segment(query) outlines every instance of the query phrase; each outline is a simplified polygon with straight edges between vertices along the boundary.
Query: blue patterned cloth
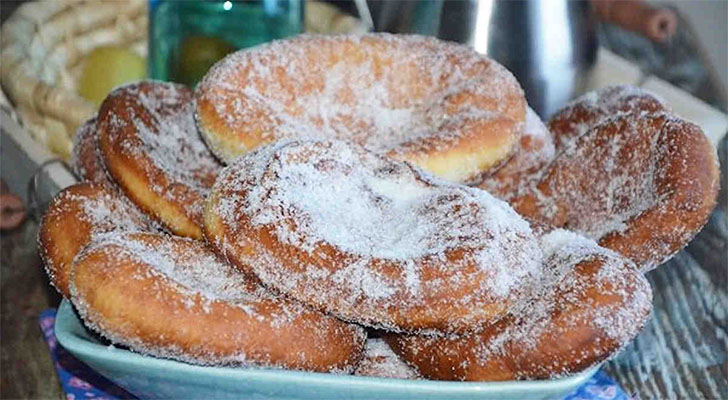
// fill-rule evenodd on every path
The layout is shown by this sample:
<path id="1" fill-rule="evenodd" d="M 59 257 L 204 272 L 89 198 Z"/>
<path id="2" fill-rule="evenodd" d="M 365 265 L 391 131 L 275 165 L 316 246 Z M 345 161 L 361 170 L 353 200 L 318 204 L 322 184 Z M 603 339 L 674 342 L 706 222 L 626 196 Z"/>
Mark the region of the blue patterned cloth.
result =
<path id="1" fill-rule="evenodd" d="M 56 309 L 49 309 L 40 314 L 39 323 L 45 339 L 47 343 L 67 400 L 93 399 L 98 400 L 135 399 L 137 398 L 97 373 L 74 357 L 58 344 L 54 330 L 56 314 Z M 562 400 L 630 400 L 630 398 L 617 383 L 603 372 L 599 371 L 582 386 L 565 396 Z"/>
<path id="2" fill-rule="evenodd" d="M 563 400 L 629 400 L 634 399 L 628 395 L 614 380 L 601 370 L 600 370 L 583 385 L 567 395 L 563 397 Z"/>
<path id="3" fill-rule="evenodd" d="M 99 374 L 67 352 L 64 348 L 58 345 L 54 330 L 56 315 L 56 309 L 47 309 L 40 314 L 39 323 L 49 349 L 67 400 L 76 400 L 87 399 L 102 400 L 135 399 L 135 397 Z"/>

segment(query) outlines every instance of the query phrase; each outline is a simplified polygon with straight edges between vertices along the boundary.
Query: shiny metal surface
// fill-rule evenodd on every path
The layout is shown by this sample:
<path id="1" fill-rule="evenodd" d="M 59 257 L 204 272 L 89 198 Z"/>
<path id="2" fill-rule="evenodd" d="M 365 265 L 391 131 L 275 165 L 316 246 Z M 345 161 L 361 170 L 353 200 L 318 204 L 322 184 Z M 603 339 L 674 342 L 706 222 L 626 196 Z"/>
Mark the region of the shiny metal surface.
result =
<path id="1" fill-rule="evenodd" d="M 545 119 L 576 95 L 583 92 L 588 74 L 595 61 L 597 46 L 594 17 L 588 1 L 562 0 L 500 0 L 430 1 L 425 0 L 416 2 L 379 1 L 373 14 L 376 30 L 404 33 L 436 34 L 440 38 L 470 45 L 477 51 L 487 54 L 503 64 L 514 73 L 523 87 L 530 105 Z"/>

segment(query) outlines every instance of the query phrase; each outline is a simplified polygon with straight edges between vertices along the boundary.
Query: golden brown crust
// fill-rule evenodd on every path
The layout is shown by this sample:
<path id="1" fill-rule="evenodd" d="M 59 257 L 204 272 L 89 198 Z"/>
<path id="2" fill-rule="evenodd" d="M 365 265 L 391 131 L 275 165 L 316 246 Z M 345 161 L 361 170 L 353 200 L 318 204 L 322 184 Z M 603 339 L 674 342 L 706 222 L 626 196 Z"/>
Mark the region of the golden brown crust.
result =
<path id="1" fill-rule="evenodd" d="M 98 135 L 96 127 L 96 116 L 85 122 L 77 131 L 73 139 L 73 149 L 71 163 L 74 172 L 81 181 L 88 182 L 93 182 L 106 185 L 111 188 L 116 188 L 116 186 L 107 175 L 98 147 Z"/>
<path id="2" fill-rule="evenodd" d="M 635 268 L 634 264 L 612 252 L 605 252 L 592 242 L 580 249 L 566 250 L 566 254 L 547 260 L 543 287 L 537 291 L 534 303 L 474 335 L 442 337 L 387 335 L 386 339 L 394 351 L 427 378 L 448 380 L 493 381 L 528 379 L 547 379 L 581 371 L 615 354 L 639 332 L 647 319 L 651 308 L 651 292 L 648 282 Z M 567 248 L 581 241 L 568 232 L 563 240 Z M 562 235 L 564 231 L 548 234 Z"/>
<path id="3" fill-rule="evenodd" d="M 641 114 L 623 114 L 606 120 L 578 138 L 556 158 L 539 183 L 511 202 L 515 209 L 528 218 L 556 227 L 562 227 L 586 233 L 604 246 L 615 250 L 630 258 L 644 271 L 654 268 L 685 246 L 703 226 L 715 205 L 718 187 L 718 170 L 715 151 L 699 128 L 670 114 L 660 113 Z"/>
<path id="4" fill-rule="evenodd" d="M 361 36 L 302 36 L 272 43 L 231 55 L 213 67 L 196 90 L 198 127 L 206 141 L 220 158 L 229 162 L 239 155 L 272 141 L 305 137 L 347 140 L 416 164 L 443 178 L 456 181 L 466 181 L 498 164 L 512 152 L 519 138 L 526 106 L 522 90 L 513 76 L 496 62 L 465 47 L 420 36 L 372 34 Z"/>
<path id="5" fill-rule="evenodd" d="M 535 112 L 529 108 L 527 112 L 526 120 L 522 135 L 513 155 L 501 166 L 491 173 L 486 173 L 476 186 L 503 200 L 508 200 L 516 196 L 520 190 L 538 179 L 555 156 L 554 140 L 551 134 Z"/>
<path id="6" fill-rule="evenodd" d="M 458 333 L 475 329 L 486 321 L 498 320 L 520 297 L 520 290 L 530 282 L 540 267 L 540 251 L 528 225 L 504 203 L 477 189 L 436 180 L 420 170 L 343 142 L 299 141 L 269 145 L 244 156 L 221 172 L 206 206 L 205 231 L 207 239 L 217 251 L 247 273 L 256 275 L 268 287 L 344 319 L 371 326 L 403 331 L 434 330 Z"/>
<path id="7" fill-rule="evenodd" d="M 119 88 L 110 94 L 103 103 L 98 115 L 99 147 L 108 170 L 124 192 L 142 209 L 175 234 L 201 239 L 202 205 L 220 167 L 197 134 L 192 115 L 194 106 L 191 91 L 180 85 L 155 82 L 141 82 Z"/>
<path id="8" fill-rule="evenodd" d="M 652 269 L 679 251 L 702 229 L 716 205 L 719 186 L 719 171 L 715 150 L 698 126 L 682 120 L 672 120 L 663 125 L 663 132 L 658 141 L 658 145 L 665 148 L 658 161 L 658 168 L 663 171 L 657 178 L 655 183 L 660 189 L 662 199 L 660 207 L 644 212 L 633 220 L 624 232 L 612 232 L 599 239 L 600 245 L 615 250 L 634 261 L 645 270 Z"/>
<path id="9" fill-rule="evenodd" d="M 138 211 L 114 190 L 103 184 L 93 183 L 82 183 L 64 189 L 52 200 L 42 218 L 38 235 L 39 252 L 51 282 L 63 296 L 69 297 L 68 283 L 72 261 L 79 251 L 99 235 L 116 230 L 143 230 L 152 229 L 147 218 Z"/>
<path id="10" fill-rule="evenodd" d="M 360 358 L 365 335 L 362 329 L 270 295 L 254 282 L 250 281 L 218 258 L 202 242 L 157 234 L 123 234 L 105 238 L 82 253 L 74 263 L 72 281 L 72 300 L 87 325 L 116 343 L 126 345 L 141 353 L 177 359 L 202 365 L 264 365 L 316 371 L 350 371 Z"/>
<path id="11" fill-rule="evenodd" d="M 575 140 L 609 118 L 624 114 L 644 115 L 667 110 L 664 104 L 652 94 L 637 87 L 624 85 L 606 87 L 596 91 L 588 93 L 576 99 L 552 116 L 548 123 L 558 153 L 569 146 Z"/>

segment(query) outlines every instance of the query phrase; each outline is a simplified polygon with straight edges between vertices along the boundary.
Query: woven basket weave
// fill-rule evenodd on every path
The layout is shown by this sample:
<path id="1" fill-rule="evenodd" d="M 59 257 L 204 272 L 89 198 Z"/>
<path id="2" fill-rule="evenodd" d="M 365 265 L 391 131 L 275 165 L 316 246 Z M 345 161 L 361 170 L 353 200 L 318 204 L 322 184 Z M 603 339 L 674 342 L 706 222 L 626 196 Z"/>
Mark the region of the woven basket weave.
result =
<path id="1" fill-rule="evenodd" d="M 33 138 L 53 153 L 67 160 L 72 152 L 72 138 L 79 126 L 96 112 L 95 105 L 79 96 L 77 88 L 85 56 L 97 47 L 111 45 L 127 47 L 144 58 L 147 53 L 148 17 L 147 0 L 47 0 L 26 3 L 20 6 L 2 27 L 0 39 L 0 82 L 25 128 Z M 310 0 L 306 7 L 306 30 L 319 33 L 362 32 L 366 30 L 360 20 L 341 13 L 331 5 Z"/>
<path id="2" fill-rule="evenodd" d="M 88 0 L 53 0 L 26 3 L 20 6 L 2 27 L 0 80 L 3 89 L 12 102 L 24 126 L 33 137 L 54 153 L 67 159 L 72 151 L 71 139 L 78 126 L 95 113 L 96 107 L 78 95 L 76 89 L 84 56 L 96 47 L 110 45 L 128 47 L 145 58 L 147 49 L 147 31 L 148 19 L 145 0 L 126 0 L 110 1 Z"/>

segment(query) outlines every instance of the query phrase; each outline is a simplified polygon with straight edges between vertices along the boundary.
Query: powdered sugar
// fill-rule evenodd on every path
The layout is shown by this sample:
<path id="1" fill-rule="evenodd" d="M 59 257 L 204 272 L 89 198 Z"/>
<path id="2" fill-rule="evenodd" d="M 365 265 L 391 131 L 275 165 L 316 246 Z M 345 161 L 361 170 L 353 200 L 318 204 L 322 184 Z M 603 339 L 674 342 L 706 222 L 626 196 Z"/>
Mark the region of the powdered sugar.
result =
<path id="1" fill-rule="evenodd" d="M 597 337 L 613 341 L 612 351 L 622 348 L 642 328 L 651 305 L 651 293 L 647 283 L 636 270 L 633 264 L 616 253 L 598 246 L 594 241 L 569 231 L 555 230 L 543 236 L 541 240 L 544 256 L 546 273 L 534 292 L 535 300 L 531 305 L 516 312 L 515 321 L 483 348 L 481 356 L 485 359 L 515 346 L 528 358 L 528 352 L 558 336 L 561 329 L 565 333 L 571 329 L 595 329 L 597 333 L 587 347 L 609 346 L 605 342 L 600 343 Z M 580 263 L 589 260 L 599 260 L 601 264 L 596 273 L 574 269 Z M 598 290 L 599 296 L 615 296 L 617 299 L 603 300 L 592 299 L 590 291 Z M 584 356 L 590 356 L 602 350 L 585 351 Z M 548 369 L 550 365 L 543 365 L 539 368 Z"/>
<path id="2" fill-rule="evenodd" d="M 245 211 L 256 225 L 276 224 L 279 238 L 284 242 L 311 249 L 321 242 L 330 243 L 347 252 L 384 259 L 403 260 L 438 254 L 458 246 L 480 248 L 488 235 L 504 237 L 530 234 L 528 225 L 505 204 L 480 191 L 435 180 L 402 164 L 395 164 L 371 153 L 360 151 L 341 142 L 335 142 L 329 147 L 304 162 L 287 162 L 311 150 L 304 146 L 282 148 L 277 155 L 277 159 L 265 174 L 275 175 L 275 181 L 261 180 L 257 186 L 250 186 Z M 294 232 L 279 222 L 297 212 L 302 216 Z M 476 203 L 483 211 L 472 212 L 466 208 Z"/>
<path id="3" fill-rule="evenodd" d="M 92 240 L 98 232 L 113 231 L 152 231 L 156 229 L 146 215 L 142 214 L 138 209 L 129 203 L 127 199 L 123 198 L 115 193 L 104 191 L 92 197 L 79 196 L 75 199 L 81 203 L 82 210 L 78 217 L 89 224 Z"/>
<path id="4" fill-rule="evenodd" d="M 646 280 L 636 269 L 634 264 L 612 251 L 599 247 L 593 240 L 565 230 L 555 230 L 543 236 L 540 243 L 544 254 L 544 273 L 539 283 L 533 286 L 530 294 L 532 301 L 512 310 L 510 316 L 487 328 L 481 334 L 432 338 L 409 336 L 395 339 L 404 358 L 418 367 L 421 372 L 440 379 L 486 380 L 551 378 L 573 373 L 591 366 L 615 354 L 638 334 L 648 317 L 651 306 L 651 290 Z"/>
<path id="5" fill-rule="evenodd" d="M 150 220 L 109 184 L 83 183 L 62 190 L 51 202 L 42 219 L 38 237 L 39 250 L 51 282 L 64 296 L 68 296 L 68 280 L 73 259 L 80 250 L 90 242 L 111 231 L 149 231 L 158 229 Z"/>
<path id="6" fill-rule="evenodd" d="M 192 239 L 180 238 L 169 240 L 149 235 L 133 235 L 122 233 L 105 235 L 94 242 L 85 252 L 92 252 L 101 247 L 109 248 L 111 256 L 115 258 L 124 256 L 143 261 L 148 266 L 151 273 L 176 283 L 181 290 L 202 295 L 207 301 L 220 300 L 243 303 L 272 297 L 266 294 L 260 286 L 251 283 L 241 272 L 221 260 L 201 243 Z"/>
<path id="7" fill-rule="evenodd" d="M 143 81 L 116 88 L 104 101 L 98 115 L 99 142 L 107 168 L 134 202 L 155 217 L 171 231 L 180 235 L 199 238 L 203 203 L 221 167 L 198 134 L 194 120 L 194 102 L 191 91 L 181 85 L 151 81 Z"/>
<path id="8" fill-rule="evenodd" d="M 466 133 L 459 122 L 471 118 L 486 120 L 500 116 L 512 117 L 520 112 L 513 103 L 522 101 L 522 93 L 518 84 L 507 70 L 484 56 L 479 55 L 466 47 L 417 36 L 374 34 L 376 35 L 323 37 L 302 35 L 293 39 L 274 42 L 230 55 L 212 68 L 197 88 L 198 101 L 211 105 L 215 113 L 214 117 L 197 110 L 201 130 L 217 155 L 229 162 L 238 154 L 248 150 L 251 142 L 267 143 L 279 139 L 304 137 L 349 140 L 376 152 L 398 151 L 406 147 L 410 151 L 427 151 L 438 146 L 448 147 L 448 142 L 456 141 Z M 218 119 L 232 132 L 230 138 L 210 126 L 211 118 Z M 226 145 L 217 145 L 222 140 Z"/>
<path id="9" fill-rule="evenodd" d="M 318 258 L 323 245 L 333 246 L 342 256 L 329 257 L 320 263 L 301 260 L 301 264 L 288 274 L 280 274 L 274 253 L 264 263 L 254 257 L 245 261 L 264 282 L 286 292 L 294 291 L 297 286 L 309 287 L 303 297 L 315 296 L 324 304 L 333 304 L 323 298 L 335 298 L 352 306 L 360 302 L 399 299 L 403 310 L 415 304 L 425 304 L 425 299 L 450 285 L 457 287 L 481 282 L 473 288 L 472 298 L 450 299 L 455 304 L 471 301 L 473 305 L 496 301 L 511 301 L 523 284 L 540 271 L 541 254 L 529 226 L 505 203 L 480 190 L 438 180 L 405 163 L 391 160 L 343 142 L 304 142 L 280 142 L 247 155 L 223 171 L 214 189 L 220 201 L 210 211 L 219 214 L 228 226 L 237 227 L 241 217 L 249 219 L 252 229 L 271 228 L 277 240 Z M 317 280 L 328 281 L 335 288 L 331 292 L 311 293 Z M 376 267 L 383 263 L 396 265 L 397 277 Z M 251 235 L 241 233 L 241 238 L 229 237 L 224 241 L 250 240 Z M 431 269 L 442 275 L 443 282 L 439 283 L 429 275 Z M 231 248 L 227 253 L 232 257 L 248 257 Z"/>
<path id="10" fill-rule="evenodd" d="M 508 200 L 516 196 L 524 189 L 540 178 L 548 165 L 554 158 L 556 154 L 552 135 L 536 113 L 529 107 L 527 111 L 523 134 L 515 154 L 501 167 L 490 176 L 486 176 L 478 186 L 501 199 Z"/>
<path id="11" fill-rule="evenodd" d="M 96 117 L 90 119 L 79 127 L 73 138 L 73 149 L 71 157 L 71 165 L 76 176 L 82 181 L 96 182 L 110 186 L 114 186 L 113 182 L 107 176 L 103 162 L 99 153 L 97 142 Z"/>
<path id="12" fill-rule="evenodd" d="M 666 172 L 658 167 L 664 149 L 658 143 L 664 123 L 668 120 L 664 114 L 656 114 L 644 118 L 624 117 L 609 119 L 597 127 L 595 132 L 569 145 L 552 165 L 547 177 L 538 190 L 547 191 L 544 207 L 553 207 L 552 202 L 566 211 L 567 227 L 577 230 L 595 239 L 599 239 L 612 232 L 624 232 L 630 220 L 659 205 L 664 200 L 665 190 L 659 190 L 660 174 Z"/>
<path id="13" fill-rule="evenodd" d="M 158 82 L 146 82 L 142 84 L 134 84 L 121 87 L 115 93 L 125 96 L 129 103 L 123 113 L 118 115 L 112 109 L 105 117 L 111 122 L 111 135 L 126 133 L 130 125 L 134 128 L 135 136 L 138 140 L 120 138 L 115 140 L 124 140 L 124 146 L 130 153 L 145 156 L 152 161 L 154 166 L 176 181 L 180 182 L 201 193 L 207 193 L 220 166 L 198 135 L 194 119 L 194 101 L 190 92 L 182 86 Z M 149 175 L 155 174 L 150 170 Z"/>
<path id="14" fill-rule="evenodd" d="M 78 255 L 76 263 L 83 272 L 71 285 L 72 300 L 87 326 L 116 343 L 126 345 L 139 353 L 171 358 L 202 365 L 261 365 L 338 372 L 351 370 L 365 336 L 362 330 L 274 296 L 241 272 L 218 257 L 200 241 L 163 235 L 111 233 L 100 238 Z M 111 300 L 100 306 L 97 298 L 89 292 L 89 275 L 101 274 L 132 293 L 123 303 Z M 180 326 L 169 326 L 162 320 L 155 322 L 169 312 L 171 322 Z M 112 290 L 103 284 L 92 290 Z M 296 340 L 302 340 L 297 346 L 284 347 Z M 134 271 L 129 274 L 118 272 L 128 270 Z"/>
<path id="15" fill-rule="evenodd" d="M 368 376 L 386 378 L 409 379 L 420 379 L 417 372 L 398 357 L 384 340 L 380 338 L 368 338 L 365 345 L 363 358 L 355 370 L 353 375 Z"/>
<path id="16" fill-rule="evenodd" d="M 654 112 L 667 111 L 666 105 L 657 95 L 634 86 L 623 85 L 607 87 L 587 93 L 574 100 L 554 115 L 549 123 L 549 128 L 555 136 L 556 149 L 560 151 L 566 148 L 576 139 L 582 136 L 594 127 L 611 118 L 632 114 L 637 118 Z"/>

